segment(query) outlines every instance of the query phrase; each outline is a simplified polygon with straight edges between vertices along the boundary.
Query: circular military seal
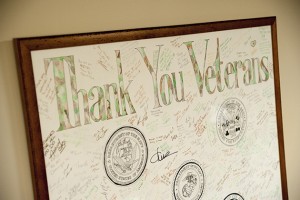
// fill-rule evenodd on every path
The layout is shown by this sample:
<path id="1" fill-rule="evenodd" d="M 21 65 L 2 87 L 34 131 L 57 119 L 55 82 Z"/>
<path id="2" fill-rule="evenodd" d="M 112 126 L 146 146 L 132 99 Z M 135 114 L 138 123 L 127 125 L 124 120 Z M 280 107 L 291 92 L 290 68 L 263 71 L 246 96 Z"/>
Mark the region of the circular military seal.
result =
<path id="1" fill-rule="evenodd" d="M 238 99 L 234 98 L 230 98 L 225 101 L 221 106 L 217 114 L 217 129 L 218 135 L 220 139 L 224 144 L 229 145 L 234 145 L 238 143 L 240 141 L 244 134 L 246 130 L 247 122 L 247 116 L 245 107 L 242 102 Z"/>
<path id="2" fill-rule="evenodd" d="M 226 197 L 225 198 L 224 200 L 244 200 L 244 198 L 240 195 L 236 193 L 232 193 L 230 194 Z"/>
<path id="3" fill-rule="evenodd" d="M 128 185 L 136 181 L 140 177 L 144 170 L 147 162 L 148 152 L 147 144 L 145 139 L 142 133 L 138 129 L 127 126 L 123 127 L 115 131 L 109 139 L 106 145 L 104 155 L 104 164 L 105 170 L 110 180 L 116 184 L 123 186 Z"/>
<path id="4" fill-rule="evenodd" d="M 173 185 L 173 196 L 175 200 L 199 200 L 201 197 L 203 193 L 204 187 L 204 174 L 199 164 L 194 161 L 189 161 L 191 162 L 184 163 L 179 169 L 176 174 Z"/>

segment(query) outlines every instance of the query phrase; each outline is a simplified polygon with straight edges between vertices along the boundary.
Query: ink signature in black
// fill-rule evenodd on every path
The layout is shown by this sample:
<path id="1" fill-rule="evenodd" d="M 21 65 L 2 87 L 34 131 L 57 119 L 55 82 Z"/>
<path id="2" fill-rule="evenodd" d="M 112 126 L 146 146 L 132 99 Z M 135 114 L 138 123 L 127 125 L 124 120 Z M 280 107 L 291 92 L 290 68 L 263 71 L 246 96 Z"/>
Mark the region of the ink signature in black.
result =
<path id="1" fill-rule="evenodd" d="M 163 160 L 168 157 L 177 153 L 178 153 L 178 151 L 170 153 L 170 151 L 165 152 L 167 153 L 162 153 L 159 149 L 159 148 L 158 146 L 156 153 L 151 157 L 150 161 L 151 163 L 155 163 Z"/>

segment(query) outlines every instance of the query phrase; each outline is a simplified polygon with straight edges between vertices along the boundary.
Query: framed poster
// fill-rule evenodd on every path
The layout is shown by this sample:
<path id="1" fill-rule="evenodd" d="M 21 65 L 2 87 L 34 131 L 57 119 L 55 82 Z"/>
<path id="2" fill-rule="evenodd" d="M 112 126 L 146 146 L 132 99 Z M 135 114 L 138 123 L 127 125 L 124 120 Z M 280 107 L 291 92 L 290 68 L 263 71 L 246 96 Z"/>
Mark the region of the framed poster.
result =
<path id="1" fill-rule="evenodd" d="M 19 67 L 32 168 L 35 198 L 56 200 L 65 199 L 163 200 L 168 199 L 185 200 L 214 199 L 263 200 L 288 199 L 285 164 L 280 95 L 276 27 L 276 17 L 261 18 L 177 26 L 71 35 L 15 39 Z"/>

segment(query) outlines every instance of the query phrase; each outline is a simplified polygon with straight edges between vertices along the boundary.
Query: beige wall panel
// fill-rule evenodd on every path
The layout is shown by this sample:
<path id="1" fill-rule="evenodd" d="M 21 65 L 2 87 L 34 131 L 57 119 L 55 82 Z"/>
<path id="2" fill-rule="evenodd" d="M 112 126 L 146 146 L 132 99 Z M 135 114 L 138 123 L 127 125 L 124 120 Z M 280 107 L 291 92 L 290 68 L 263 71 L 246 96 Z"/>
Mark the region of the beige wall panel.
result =
<path id="1" fill-rule="evenodd" d="M 246 0 L 209 1 L 197 0 L 154 0 L 150 1 L 140 0 L 126 0 L 122 1 L 114 0 L 92 0 L 88 1 L 76 0 L 67 0 L 63 1 L 55 0 L 48 1 L 34 0 L 19 1 L 9 0 L 0 0 L 0 133 L 0 200 L 33 200 L 33 190 L 31 180 L 30 168 L 19 84 L 12 40 L 12 38 L 89 32 L 172 25 L 196 23 L 256 17 L 277 16 L 277 21 L 281 88 L 286 161 L 289 195 L 291 200 L 300 200 L 300 177 L 299 173 L 300 165 L 300 119 L 299 115 L 300 111 L 300 68 L 298 60 L 300 53 L 300 42 L 299 38 L 300 28 L 300 2 L 296 0 L 267 0 L 263 1 L 259 0 L 244 1 Z"/>

